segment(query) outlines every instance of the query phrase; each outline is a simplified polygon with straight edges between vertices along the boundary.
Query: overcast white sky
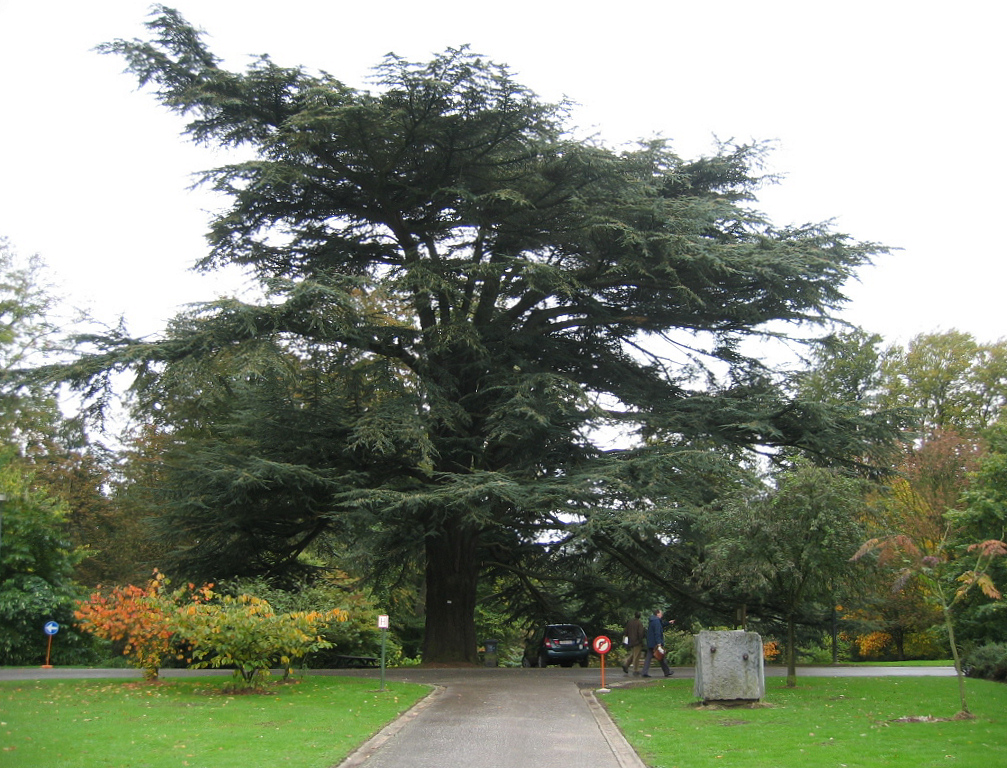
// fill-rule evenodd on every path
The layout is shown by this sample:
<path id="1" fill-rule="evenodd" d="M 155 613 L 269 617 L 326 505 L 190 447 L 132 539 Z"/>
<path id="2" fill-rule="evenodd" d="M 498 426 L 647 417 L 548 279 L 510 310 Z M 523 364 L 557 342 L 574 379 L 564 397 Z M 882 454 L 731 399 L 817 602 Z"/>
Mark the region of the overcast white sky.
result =
<path id="1" fill-rule="evenodd" d="M 210 34 L 209 45 L 232 68 L 243 68 L 251 54 L 269 53 L 278 64 L 325 70 L 351 85 L 363 85 L 370 69 L 389 51 L 416 61 L 463 43 L 516 71 L 519 80 L 549 100 L 566 96 L 577 102 L 576 122 L 614 144 L 662 134 L 687 158 L 710 151 L 713 137 L 778 141 L 769 170 L 786 176 L 780 186 L 764 191 L 760 205 L 778 225 L 835 219 L 839 231 L 902 249 L 862 273 L 845 318 L 896 342 L 919 333 L 957 328 L 988 342 L 1007 336 L 1002 297 L 1007 266 L 1003 235 L 1007 154 L 1003 149 L 1007 4 L 996 0 L 932 3 L 904 0 L 642 1 L 615 5 L 547 0 L 480 3 L 458 0 L 335 2 L 320 0 L 178 0 L 170 4 Z M 123 72 L 122 61 L 92 52 L 94 45 L 117 38 L 143 37 L 149 4 L 141 0 L 0 0 L 0 230 L 22 254 L 39 253 L 66 295 L 109 320 L 123 313 L 134 333 L 154 333 L 184 304 L 237 290 L 236 277 L 209 278 L 186 271 L 206 251 L 203 236 L 214 201 L 206 193 L 188 191 L 194 173 L 224 160 L 180 138 L 181 121 L 165 112 Z"/>

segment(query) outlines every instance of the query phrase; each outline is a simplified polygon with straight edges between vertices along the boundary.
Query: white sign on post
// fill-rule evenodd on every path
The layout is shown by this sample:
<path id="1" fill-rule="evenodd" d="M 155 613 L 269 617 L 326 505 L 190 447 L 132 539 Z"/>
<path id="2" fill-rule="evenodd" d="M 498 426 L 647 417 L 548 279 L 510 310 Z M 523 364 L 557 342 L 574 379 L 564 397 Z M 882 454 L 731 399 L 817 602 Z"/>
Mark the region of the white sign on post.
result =
<path id="1" fill-rule="evenodd" d="M 386 647 L 386 631 L 389 627 L 389 615 L 382 614 L 378 616 L 378 627 L 381 631 L 381 681 L 380 690 L 385 691 L 385 669 Z"/>

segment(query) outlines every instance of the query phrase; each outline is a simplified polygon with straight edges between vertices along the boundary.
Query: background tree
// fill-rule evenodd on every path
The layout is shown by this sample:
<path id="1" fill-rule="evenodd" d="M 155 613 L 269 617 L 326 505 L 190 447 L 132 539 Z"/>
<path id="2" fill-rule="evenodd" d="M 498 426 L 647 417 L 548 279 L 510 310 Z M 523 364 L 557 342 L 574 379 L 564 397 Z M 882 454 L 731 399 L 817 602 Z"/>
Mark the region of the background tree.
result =
<path id="1" fill-rule="evenodd" d="M 912 427 L 919 419 L 920 413 L 902 397 L 893 396 L 885 387 L 892 382 L 885 377 L 884 366 L 886 351 L 882 349 L 883 337 L 860 329 L 851 329 L 831 334 L 812 344 L 808 368 L 795 374 L 793 386 L 801 399 L 829 405 L 830 413 L 845 414 L 853 418 L 864 413 L 887 419 L 893 428 L 904 431 Z M 890 474 L 900 457 L 899 442 L 879 443 L 875 441 L 865 445 L 866 452 L 860 458 L 860 472 L 881 479 Z M 902 440 L 909 436 L 902 432 Z"/>
<path id="2" fill-rule="evenodd" d="M 21 258 L 7 242 L 0 239 L 0 444 L 10 448 L 10 460 L 17 463 L 34 488 L 44 489 L 45 495 L 65 502 L 67 514 L 63 532 L 81 555 L 74 572 L 77 580 L 92 586 L 112 575 L 105 563 L 113 554 L 128 551 L 128 547 L 118 548 L 108 535 L 117 521 L 116 510 L 105 492 L 113 477 L 114 454 L 90 439 L 80 418 L 67 418 L 60 409 L 58 388 L 19 375 L 36 364 L 63 356 L 70 324 L 84 321 L 83 317 L 73 320 L 63 315 L 59 301 L 47 283 L 45 265 L 39 257 Z"/>
<path id="3" fill-rule="evenodd" d="M 897 573 L 896 589 L 915 579 L 921 586 L 926 599 L 940 611 L 958 676 L 962 716 L 969 716 L 953 611 L 964 600 L 976 585 L 990 598 L 998 599 L 999 595 L 988 574 L 994 560 L 1007 551 L 1000 540 L 970 542 L 964 537 L 967 529 L 959 512 L 964 509 L 965 492 L 978 464 L 982 449 L 976 441 L 949 431 L 940 434 L 908 453 L 901 469 L 902 476 L 893 482 L 884 503 L 886 527 L 882 535 L 870 539 L 857 551 L 856 560 L 873 551 L 881 553 L 881 563 L 893 566 Z"/>
<path id="4" fill-rule="evenodd" d="M 881 364 L 883 357 L 881 336 L 859 329 L 853 329 L 832 334 L 823 338 L 812 347 L 809 368 L 797 376 L 798 389 L 808 398 L 840 405 L 855 405 L 876 409 L 882 382 Z"/>
<path id="5" fill-rule="evenodd" d="M 869 569 L 863 590 L 853 600 L 845 600 L 841 620 L 843 635 L 851 639 L 859 655 L 864 658 L 892 658 L 901 662 L 911 658 L 931 658 L 933 653 L 940 654 L 935 658 L 944 658 L 946 653 L 943 643 L 931 641 L 931 630 L 941 625 L 942 617 L 939 610 L 928 597 L 923 587 L 919 583 L 901 584 L 896 568 L 889 563 Z M 893 584 L 900 584 L 898 589 L 893 588 Z"/>
<path id="6" fill-rule="evenodd" d="M 91 645 L 70 627 L 74 602 L 80 593 L 73 576 L 84 558 L 71 526 L 75 510 L 65 500 L 95 499 L 100 481 L 84 467 L 90 458 L 77 422 L 62 417 L 54 387 L 22 379 L 16 374 L 59 352 L 58 303 L 46 283 L 43 262 L 37 257 L 21 258 L 7 241 L 0 239 L 0 491 L 7 499 L 0 502 L 0 664 L 44 663 L 45 655 L 42 627 L 50 619 L 63 625 L 55 647 L 56 658 L 66 662 L 87 660 Z"/>
<path id="7" fill-rule="evenodd" d="M 37 256 L 25 259 L 19 256 L 7 240 L 0 237 L 0 441 L 17 447 L 20 454 L 35 455 L 40 452 L 40 447 L 59 431 L 59 411 L 50 388 L 16 379 L 13 374 L 18 370 L 38 362 L 56 347 L 58 330 L 52 321 L 57 303 L 45 284 L 43 263 Z"/>
<path id="8" fill-rule="evenodd" d="M 952 430 L 966 434 L 976 434 L 994 424 L 1007 398 L 1007 342 L 1002 340 L 986 344 L 978 343 L 971 334 L 953 330 L 915 336 L 906 346 L 893 345 L 885 351 L 882 362 L 883 401 L 888 405 L 908 406 L 917 410 L 917 430 L 923 438 L 941 430 Z"/>
<path id="9" fill-rule="evenodd" d="M 953 516 L 955 523 L 961 527 L 961 546 L 971 543 L 992 540 L 1007 540 L 1007 425 L 1000 423 L 983 433 L 986 449 L 979 458 L 978 464 L 963 495 L 963 508 L 956 511 Z M 958 637 L 963 641 L 976 644 L 1007 642 L 1007 605 L 1002 601 L 992 601 L 976 595 L 957 610 Z M 990 564 L 989 574 L 994 583 L 1000 585 L 1007 584 L 1007 564 L 1000 558 Z"/>
<path id="10" fill-rule="evenodd" d="M 797 627 L 803 623 L 824 627 L 837 601 L 851 592 L 856 578 L 849 562 L 863 540 L 864 492 L 861 482 L 826 468 L 804 465 L 779 475 L 775 489 L 756 489 L 729 502 L 706 518 L 705 527 L 711 541 L 702 574 L 708 584 L 725 598 L 748 605 L 750 611 L 765 619 L 782 621 L 786 629 L 787 643 L 788 688 L 796 685 Z"/>
<path id="11" fill-rule="evenodd" d="M 14 451 L 8 447 L 0 450 L 0 492 L 5 498 L 0 504 L 2 527 L 0 531 L 0 665 L 43 664 L 47 648 L 42 629 L 47 621 L 56 620 L 61 626 L 53 657 L 59 663 L 83 662 L 89 658 L 91 644 L 71 627 L 76 600 L 82 595 L 82 590 L 73 580 L 74 568 L 81 558 L 68 539 L 66 521 L 68 512 L 65 504 L 34 485 Z"/>
<path id="12" fill-rule="evenodd" d="M 87 585 L 144 583 L 155 568 L 174 566 L 166 555 L 164 543 L 157 539 L 155 521 L 163 497 L 160 490 L 164 481 L 167 450 L 178 438 L 148 420 L 134 424 L 129 432 L 121 437 L 115 456 L 116 460 L 115 471 L 109 473 L 103 505 L 90 521 L 88 538 L 89 552 L 96 552 L 82 564 L 82 579 Z"/>
<path id="13" fill-rule="evenodd" d="M 793 400 L 769 371 L 739 351 L 743 338 L 769 336 L 768 323 L 821 323 L 845 300 L 840 286 L 881 247 L 857 243 L 822 226 L 776 228 L 751 208 L 763 154 L 760 146 L 721 146 L 714 156 L 686 162 L 659 140 L 619 152 L 569 135 L 564 106 L 543 103 L 500 67 L 461 48 L 419 65 L 391 56 L 376 70 L 378 92 L 356 90 L 332 77 L 279 66 L 262 56 L 243 74 L 223 70 L 194 27 L 162 6 L 148 25 L 154 39 L 107 44 L 164 105 L 189 118 L 187 131 L 197 142 L 243 148 L 246 159 L 210 172 L 206 177 L 232 204 L 212 222 L 204 269 L 237 263 L 259 280 L 267 296 L 260 302 L 221 301 L 178 318 L 163 340 L 91 339 L 98 348 L 69 374 L 78 387 L 93 387 L 114 370 L 134 367 L 148 393 L 174 400 L 179 448 L 171 458 L 173 500 L 164 527 L 180 532 L 175 552 L 193 571 L 290 568 L 298 554 L 332 532 L 362 541 L 385 562 L 416 560 L 425 567 L 426 661 L 473 661 L 476 645 L 473 617 L 479 577 L 490 561 L 517 571 L 532 547 L 541 553 L 574 526 L 587 537 L 594 519 L 629 519 L 705 502 L 703 478 L 721 466 L 708 446 L 797 446 L 828 462 L 863 456 L 868 443 L 892 436 L 887 422 L 832 416 L 824 405 Z M 626 434 L 629 448 L 603 448 L 596 435 L 606 427 Z M 647 492 L 634 491 L 632 477 L 646 479 Z"/>

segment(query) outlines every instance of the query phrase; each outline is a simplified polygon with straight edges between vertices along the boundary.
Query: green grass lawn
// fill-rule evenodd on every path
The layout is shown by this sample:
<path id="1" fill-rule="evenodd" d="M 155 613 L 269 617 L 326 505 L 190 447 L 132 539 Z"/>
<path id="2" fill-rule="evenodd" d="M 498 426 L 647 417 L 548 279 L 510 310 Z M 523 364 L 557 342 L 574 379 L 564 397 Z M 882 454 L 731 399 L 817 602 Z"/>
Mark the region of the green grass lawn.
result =
<path id="1" fill-rule="evenodd" d="M 429 687 L 389 682 L 381 693 L 375 681 L 340 677 L 308 676 L 294 683 L 269 685 L 268 694 L 234 695 L 221 693 L 229 678 L 173 679 L 159 682 L 88 680 L 4 681 L 0 683 L 0 761 L 2 768 L 172 768 L 196 767 L 229 768 L 289 767 L 294 768 L 329 768 L 428 693 Z"/>
<path id="2" fill-rule="evenodd" d="M 911 667 L 918 666 L 941 667 L 954 667 L 954 661 L 950 659 L 945 660 L 920 660 L 898 661 L 871 661 L 845 662 L 840 662 L 839 666 L 866 667 Z"/>
<path id="3" fill-rule="evenodd" d="M 940 720 L 953 717 L 959 708 L 957 681 L 951 677 L 883 678 L 799 678 L 797 689 L 787 689 L 782 678 L 767 679 L 767 693 L 762 705 L 752 708 L 698 707 L 692 695 L 692 680 L 669 680 L 656 685 L 619 689 L 600 698 L 644 762 L 655 768 L 696 768 L 742 766 L 749 768 L 853 768 L 951 766 L 1007 766 L 1007 686 L 986 681 L 967 680 L 968 703 L 976 719 L 969 721 Z M 937 721 L 897 722 L 903 718 L 929 716 Z"/>

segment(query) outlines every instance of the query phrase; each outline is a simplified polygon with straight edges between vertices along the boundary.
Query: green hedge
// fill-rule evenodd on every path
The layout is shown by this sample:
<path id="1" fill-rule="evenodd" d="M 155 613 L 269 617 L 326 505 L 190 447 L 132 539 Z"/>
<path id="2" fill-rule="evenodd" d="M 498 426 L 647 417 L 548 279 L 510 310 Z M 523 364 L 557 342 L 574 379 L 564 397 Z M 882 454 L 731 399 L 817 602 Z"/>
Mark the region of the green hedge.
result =
<path id="1" fill-rule="evenodd" d="M 1007 681 L 1007 643 L 993 643 L 978 647 L 966 654 L 963 660 L 963 666 L 968 676 L 1002 682 Z"/>

